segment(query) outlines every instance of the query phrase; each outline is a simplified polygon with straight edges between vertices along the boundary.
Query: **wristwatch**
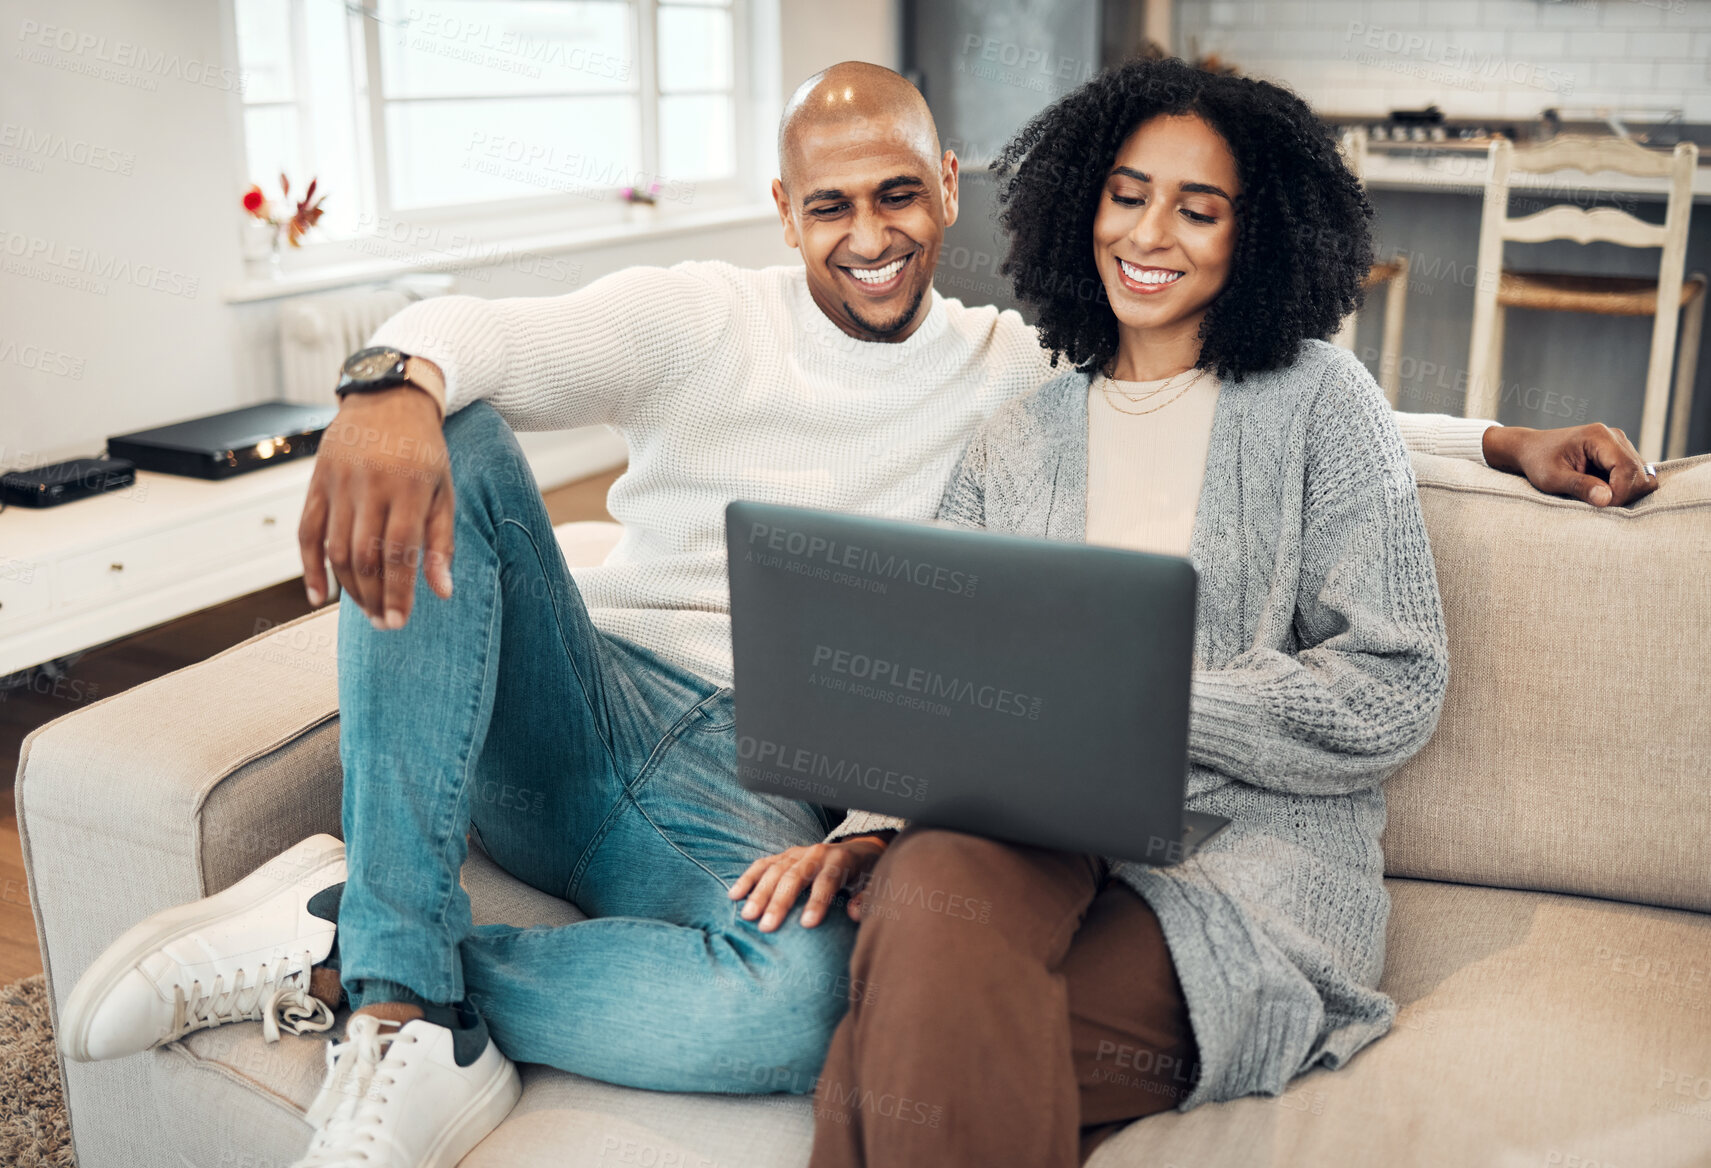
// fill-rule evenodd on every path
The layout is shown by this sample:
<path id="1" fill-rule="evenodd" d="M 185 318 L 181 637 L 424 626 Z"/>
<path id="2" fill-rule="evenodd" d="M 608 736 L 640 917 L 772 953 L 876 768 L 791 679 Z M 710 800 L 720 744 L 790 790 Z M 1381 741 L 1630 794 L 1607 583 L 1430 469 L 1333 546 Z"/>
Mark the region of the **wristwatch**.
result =
<path id="1" fill-rule="evenodd" d="M 385 347 L 374 347 L 361 350 L 350 355 L 343 364 L 341 378 L 336 388 L 337 395 L 342 398 L 349 393 L 370 393 L 411 383 L 405 371 L 410 356 L 396 349 Z"/>

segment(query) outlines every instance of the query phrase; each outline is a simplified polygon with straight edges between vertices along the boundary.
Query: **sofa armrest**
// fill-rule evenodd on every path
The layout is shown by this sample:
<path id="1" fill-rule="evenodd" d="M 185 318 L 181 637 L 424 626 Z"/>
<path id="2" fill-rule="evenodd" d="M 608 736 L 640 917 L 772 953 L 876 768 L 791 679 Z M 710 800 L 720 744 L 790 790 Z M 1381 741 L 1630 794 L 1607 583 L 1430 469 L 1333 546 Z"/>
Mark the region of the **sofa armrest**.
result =
<path id="1" fill-rule="evenodd" d="M 263 632 L 225 652 L 58 718 L 34 731 L 23 744 L 15 791 L 22 851 L 55 1028 L 60 1006 L 88 965 L 122 932 L 156 911 L 219 891 L 309 834 L 341 832 L 341 773 L 338 754 L 336 663 L 337 609 L 327 608 Z M 126 1059 L 94 1064 L 69 1064 L 59 1058 L 78 1161 L 92 1167 L 178 1163 L 152 1098 L 148 1059 Z"/>
<path id="2" fill-rule="evenodd" d="M 623 534 L 623 527 L 616 522 L 596 520 L 592 521 L 572 521 L 556 525 L 554 534 L 568 565 L 573 568 L 601 565 L 619 542 Z"/>
<path id="3" fill-rule="evenodd" d="M 96 956 L 124 930 L 155 911 L 224 889 L 309 834 L 341 834 L 341 769 L 338 755 L 336 605 L 269 629 L 218 655 L 63 716 L 33 731 L 23 745 L 16 789 L 17 813 L 37 930 L 54 1008 Z M 622 528 L 608 521 L 560 524 L 555 533 L 572 566 L 599 564 L 616 543 Z"/>
<path id="4" fill-rule="evenodd" d="M 217 892 L 310 834 L 341 834 L 342 775 L 338 743 L 336 605 L 270 629 L 216 656 L 75 711 L 35 730 L 23 744 L 16 786 L 17 819 L 53 1019 L 83 971 L 126 929 L 161 909 Z M 163 1123 L 151 1058 L 78 1065 L 59 1060 L 77 1159 L 86 1168 L 166 1168 L 184 1163 L 177 1133 Z M 571 566 L 600 564 L 622 533 L 615 523 L 572 523 L 555 532 Z"/>
<path id="5" fill-rule="evenodd" d="M 337 746 L 336 609 L 326 609 L 275 627 L 208 659 L 58 718 L 32 732 L 23 745 L 16 787 L 17 817 L 43 961 L 54 1007 L 94 958 L 124 930 L 157 910 L 218 891 L 309 834 L 340 831 L 341 781 Z"/>

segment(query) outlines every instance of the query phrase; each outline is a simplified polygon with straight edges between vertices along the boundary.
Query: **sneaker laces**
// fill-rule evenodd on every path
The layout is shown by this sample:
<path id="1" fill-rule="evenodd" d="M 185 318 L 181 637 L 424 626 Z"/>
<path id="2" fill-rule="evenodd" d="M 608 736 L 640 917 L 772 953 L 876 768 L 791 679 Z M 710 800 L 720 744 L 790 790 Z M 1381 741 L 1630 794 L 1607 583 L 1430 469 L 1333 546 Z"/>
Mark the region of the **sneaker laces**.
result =
<path id="1" fill-rule="evenodd" d="M 387 1061 L 398 1044 L 416 1044 L 417 1034 L 404 1035 L 400 1026 L 369 1015 L 355 1014 L 346 1023 L 346 1042 L 329 1044 L 326 1053 L 328 1075 L 305 1117 L 315 1133 L 305 1157 L 292 1168 L 332 1168 L 368 1161 L 367 1147 L 376 1141 L 375 1131 L 385 1123 L 386 1089 L 397 1082 L 392 1072 L 403 1065 L 402 1059 Z M 382 1025 L 393 1027 L 383 1033 Z"/>
<path id="2" fill-rule="evenodd" d="M 205 988 L 199 980 L 193 981 L 188 995 L 181 986 L 174 986 L 174 1008 L 170 1040 L 177 1040 L 197 1030 L 232 1022 L 261 1019 L 266 1042 L 278 1042 L 281 1030 L 295 1035 L 328 1030 L 334 1023 L 334 1011 L 325 1003 L 307 993 L 313 956 L 308 950 L 273 962 L 263 962 L 254 970 L 254 982 L 249 981 L 252 971 L 246 968 L 233 973 L 229 987 L 223 973 Z"/>

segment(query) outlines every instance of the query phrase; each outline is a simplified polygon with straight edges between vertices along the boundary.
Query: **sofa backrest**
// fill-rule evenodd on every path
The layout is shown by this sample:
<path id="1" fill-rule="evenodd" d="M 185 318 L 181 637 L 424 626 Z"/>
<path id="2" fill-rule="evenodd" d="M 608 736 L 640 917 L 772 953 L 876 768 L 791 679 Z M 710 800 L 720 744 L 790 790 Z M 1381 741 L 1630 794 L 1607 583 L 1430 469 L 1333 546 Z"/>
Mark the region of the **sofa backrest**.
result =
<path id="1" fill-rule="evenodd" d="M 1630 508 L 1603 510 L 1534 492 L 1523 480 L 1466 462 L 1416 454 L 1413 460 L 1445 609 L 1450 642 L 1450 684 L 1440 723 L 1428 745 L 1387 783 L 1389 821 L 1383 843 L 1389 875 L 1573 893 L 1711 912 L 1711 454 L 1659 465 L 1659 490 Z"/>

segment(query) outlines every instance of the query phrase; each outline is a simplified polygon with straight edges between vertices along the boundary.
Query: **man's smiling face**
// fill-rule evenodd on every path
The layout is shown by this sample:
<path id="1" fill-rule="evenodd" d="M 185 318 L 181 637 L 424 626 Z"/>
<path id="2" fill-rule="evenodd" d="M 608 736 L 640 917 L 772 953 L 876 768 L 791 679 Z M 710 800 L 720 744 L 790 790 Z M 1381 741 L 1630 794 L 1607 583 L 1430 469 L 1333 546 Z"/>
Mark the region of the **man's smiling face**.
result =
<path id="1" fill-rule="evenodd" d="M 851 109 L 849 116 L 818 119 L 788 132 L 785 141 L 784 178 L 772 184 L 787 243 L 803 252 L 809 290 L 821 310 L 849 336 L 871 341 L 901 341 L 911 334 L 926 314 L 933 275 L 946 229 L 956 218 L 957 161 L 949 151 L 939 158 L 935 134 L 919 114 L 859 113 Z"/>

